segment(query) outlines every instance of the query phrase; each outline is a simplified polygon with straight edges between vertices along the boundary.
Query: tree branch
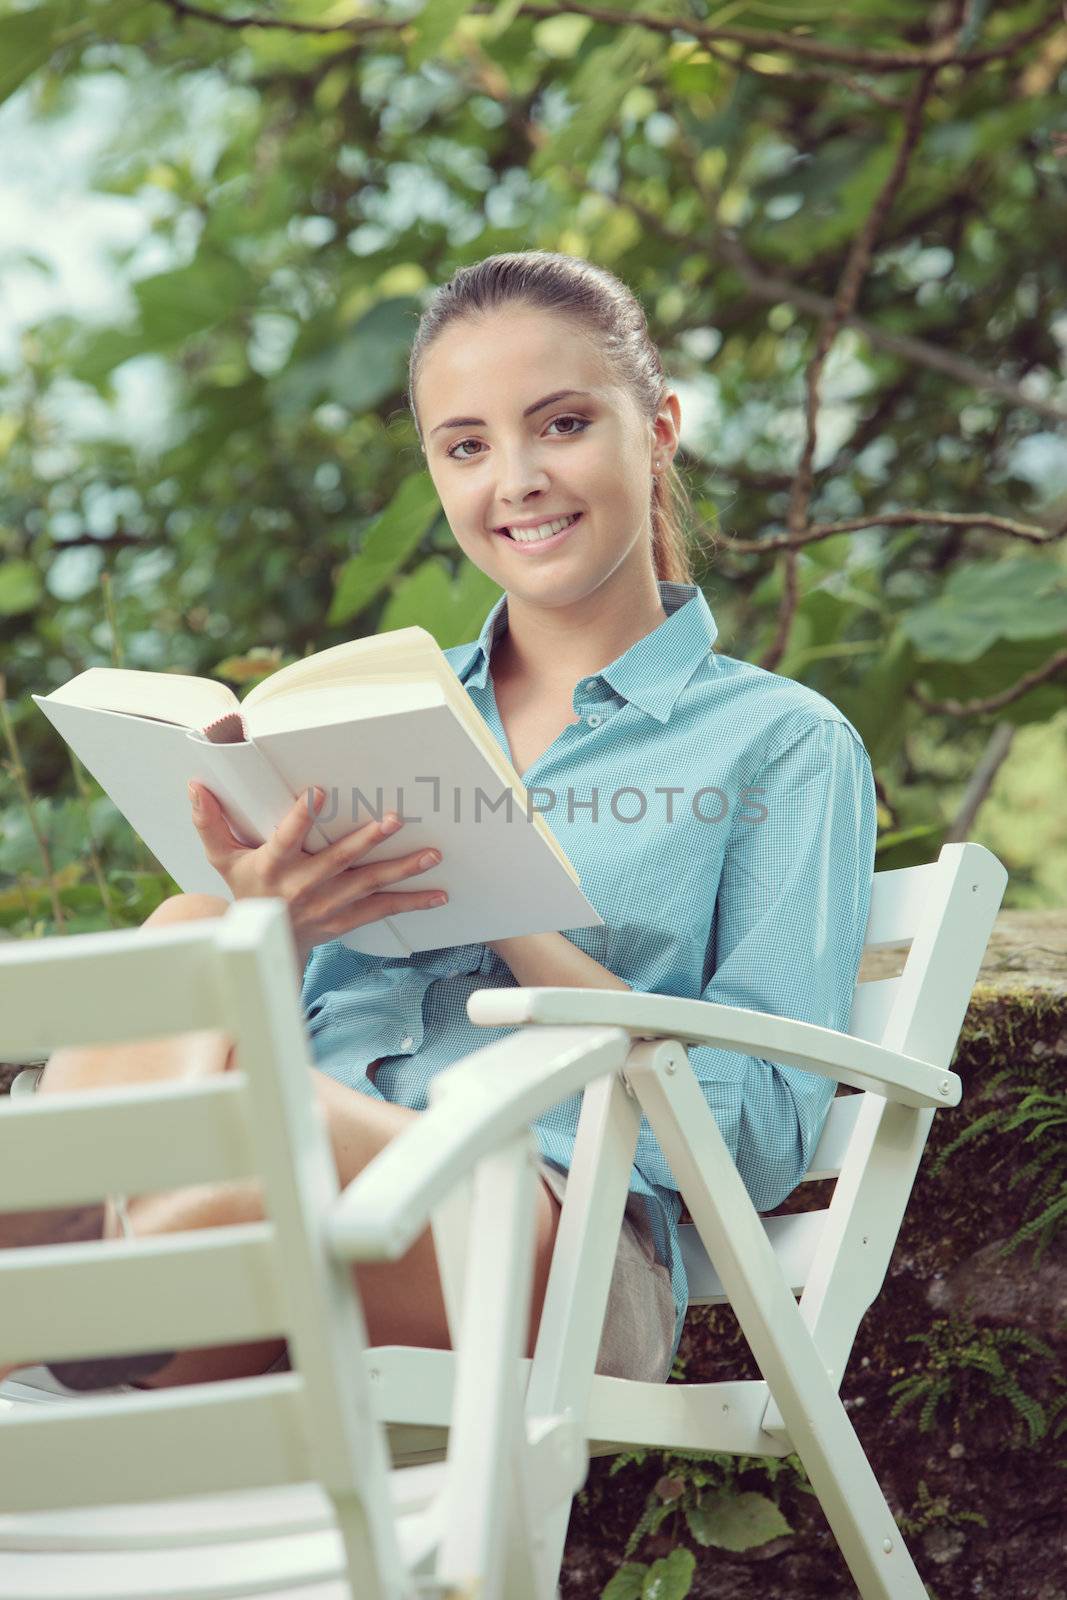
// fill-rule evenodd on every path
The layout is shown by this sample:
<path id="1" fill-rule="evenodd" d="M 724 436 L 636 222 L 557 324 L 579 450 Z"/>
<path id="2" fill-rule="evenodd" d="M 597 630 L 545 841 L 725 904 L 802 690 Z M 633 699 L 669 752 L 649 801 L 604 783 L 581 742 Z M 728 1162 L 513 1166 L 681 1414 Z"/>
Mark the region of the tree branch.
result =
<path id="1" fill-rule="evenodd" d="M 997 773 L 1009 753 L 1016 731 L 1015 725 L 1002 719 L 996 723 L 981 757 L 968 784 L 955 817 L 942 839 L 942 843 L 967 842 L 979 809 L 987 797 Z"/>
<path id="2" fill-rule="evenodd" d="M 925 710 L 959 717 L 977 715 L 997 710 L 1021 697 L 1037 685 L 1059 675 L 1067 666 L 1067 647 L 1057 653 L 1043 666 L 1023 675 L 1016 683 L 1005 690 L 985 698 L 962 701 L 951 699 L 940 701 L 930 700 L 916 684 L 911 685 L 908 692 Z"/>
<path id="3" fill-rule="evenodd" d="M 787 72 L 770 71 L 756 66 L 744 49 L 735 54 L 705 40 L 701 46 L 712 58 L 739 71 L 743 71 L 772 84 L 812 81 L 827 83 L 840 90 L 847 90 L 865 97 L 884 108 L 897 111 L 905 110 L 907 102 L 884 93 L 850 73 L 836 73 L 827 68 L 813 65 L 803 68 L 791 66 Z"/>
<path id="4" fill-rule="evenodd" d="M 89 547 L 101 549 L 112 549 L 125 547 L 146 548 L 156 548 L 166 541 L 139 537 L 119 532 L 109 536 L 97 536 L 86 532 L 73 537 L 53 540 L 52 551 L 58 553 L 63 550 L 80 547 Z"/>
<path id="5" fill-rule="evenodd" d="M 905 49 L 883 50 L 836 45 L 790 33 L 705 25 L 689 17 L 667 17 L 569 0 L 557 5 L 523 3 L 515 14 L 552 19 L 571 14 L 626 27 L 640 27 L 664 35 L 682 32 L 707 45 L 719 41 L 732 42 L 757 52 L 783 51 L 807 59 L 856 66 L 870 72 L 892 72 L 950 65 L 976 66 L 1007 57 L 1052 30 L 1060 21 L 1055 7 L 1037 23 L 984 51 L 954 55 L 959 28 L 924 50 Z M 180 0 L 159 0 L 179 16 L 230 29 L 256 27 L 319 35 L 348 32 L 359 36 L 378 31 L 400 32 L 412 25 L 413 18 L 392 19 L 361 17 L 334 23 L 309 23 L 252 13 L 233 17 Z M 497 10 L 497 0 L 483 0 L 470 6 L 467 15 L 491 15 Z"/>
<path id="6" fill-rule="evenodd" d="M 1040 527 L 984 512 L 958 513 L 910 509 L 868 514 L 831 523 L 811 525 L 801 531 L 752 540 L 730 539 L 725 546 L 731 553 L 762 554 L 779 550 L 795 550 L 838 534 L 852 532 L 874 526 L 911 526 L 919 524 L 962 528 L 986 528 L 1039 545 L 1052 544 L 1067 537 L 1067 524 L 1052 533 Z"/>
<path id="7" fill-rule="evenodd" d="M 899 191 L 918 142 L 926 102 L 936 82 L 939 67 L 924 68 L 912 93 L 896 156 L 889 173 L 849 251 L 830 313 L 820 328 L 816 347 L 805 373 L 806 401 L 806 436 L 790 495 L 787 519 L 790 536 L 795 539 L 805 531 L 813 488 L 812 464 L 816 447 L 820 381 L 827 356 L 845 318 L 853 312 L 862 282 L 868 273 L 878 232 Z M 757 664 L 771 672 L 785 653 L 799 598 L 796 551 L 791 549 L 785 559 L 785 576 L 776 632 L 769 648 Z"/>
<path id="8" fill-rule="evenodd" d="M 235 16 L 201 7 L 184 0 L 158 0 L 180 18 L 204 22 L 211 25 L 233 30 L 252 28 L 282 30 L 302 34 L 320 35 L 339 33 L 350 33 L 358 36 L 377 31 L 398 32 L 410 26 L 411 18 L 392 19 L 361 17 L 338 23 L 313 23 L 275 17 L 260 13 L 251 13 Z"/>
<path id="9" fill-rule="evenodd" d="M 851 311 L 842 318 L 842 325 L 856 329 L 873 347 L 891 354 L 908 364 L 950 376 L 965 387 L 997 395 L 1013 404 L 1061 424 L 1067 421 L 1067 407 L 1023 392 L 1016 383 L 986 370 L 965 358 L 914 336 L 892 332 Z M 738 271 L 747 292 L 755 299 L 771 304 L 786 303 L 815 318 L 829 318 L 835 302 L 777 273 L 766 271 L 746 251 L 734 229 L 720 225 L 713 234 L 709 246 Z M 672 246 L 688 252 L 693 249 L 693 239 L 670 228 L 657 213 L 630 194 L 591 182 L 579 168 L 567 167 L 567 173 L 577 187 L 586 189 L 636 216 L 650 232 Z"/>

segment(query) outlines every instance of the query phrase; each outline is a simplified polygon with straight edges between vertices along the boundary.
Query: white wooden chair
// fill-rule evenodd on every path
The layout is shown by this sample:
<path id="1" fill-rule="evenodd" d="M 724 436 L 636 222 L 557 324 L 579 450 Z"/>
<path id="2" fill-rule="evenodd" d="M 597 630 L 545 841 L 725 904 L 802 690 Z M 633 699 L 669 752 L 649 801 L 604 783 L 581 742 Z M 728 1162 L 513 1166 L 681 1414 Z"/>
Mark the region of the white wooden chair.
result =
<path id="1" fill-rule="evenodd" d="M 519 1358 L 527 1427 L 510 1435 L 510 1526 L 529 1529 L 530 1577 L 509 1562 L 505 1596 L 551 1594 L 558 1580 L 573 1488 L 552 1505 L 547 1485 L 548 1461 L 574 1462 L 573 1429 L 597 1456 L 639 1447 L 776 1456 L 798 1453 L 864 1600 L 924 1600 L 926 1592 L 838 1394 L 859 1323 L 884 1281 L 935 1108 L 959 1104 L 962 1084 L 949 1065 L 1008 878 L 990 851 L 970 843 L 945 845 L 936 863 L 875 874 L 864 948 L 901 947 L 908 955 L 899 976 L 858 985 L 846 1033 L 741 1008 L 648 994 L 561 988 L 483 990 L 469 996 L 468 1013 L 475 1023 L 518 1030 L 474 1053 L 433 1080 L 428 1110 L 344 1191 L 327 1226 L 336 1259 L 397 1258 L 432 1220 L 451 1317 L 481 1296 L 482 1315 L 507 1311 L 481 1271 L 464 1225 L 477 1170 L 491 1152 L 511 1148 L 533 1119 L 564 1098 L 584 1093 L 576 1143 L 534 1359 Z M 692 1304 L 731 1303 L 763 1376 L 760 1380 L 670 1386 L 610 1378 L 593 1373 L 641 1114 L 648 1117 L 693 1220 L 681 1228 Z M 837 1178 L 832 1201 L 825 1211 L 764 1219 L 756 1212 L 686 1058 L 688 1043 L 734 1049 L 825 1075 L 860 1092 L 834 1099 L 806 1179 Z M 484 1379 L 460 1353 L 395 1346 L 365 1352 L 374 1410 L 387 1429 L 394 1460 L 441 1458 L 454 1406 L 457 1425 Z"/>
<path id="2" fill-rule="evenodd" d="M 864 949 L 906 948 L 906 962 L 898 976 L 858 984 L 846 1033 L 742 1008 L 643 993 L 571 988 L 508 988 L 477 991 L 468 1000 L 468 1016 L 484 1026 L 516 1025 L 518 1031 L 470 1056 L 433 1081 L 431 1102 L 404 1148 L 387 1148 L 344 1194 L 330 1226 L 337 1253 L 362 1253 L 392 1234 L 391 1254 L 399 1253 L 485 1148 L 506 1141 L 552 1105 L 584 1090 L 576 1144 L 535 1352 L 525 1387 L 527 1419 L 571 1414 L 596 1456 L 641 1447 L 774 1456 L 798 1453 L 863 1600 L 926 1600 L 926 1591 L 838 1394 L 858 1326 L 883 1284 L 935 1110 L 960 1103 L 962 1082 L 949 1067 L 1008 878 L 1002 863 L 980 844 L 946 844 L 933 864 L 875 873 Z M 650 1121 L 693 1221 L 681 1227 L 692 1305 L 730 1303 L 763 1375 L 762 1379 L 672 1386 L 617 1379 L 593 1373 L 641 1114 Z M 805 1180 L 837 1178 L 826 1210 L 764 1219 L 756 1212 L 686 1058 L 689 1042 L 737 1050 L 825 1075 L 860 1092 L 835 1098 Z M 444 1423 L 453 1397 L 450 1353 L 390 1348 L 372 1351 L 379 1416 L 392 1423 Z M 561 1504 L 544 1518 L 535 1549 L 540 1585 L 557 1581 L 570 1510 Z"/>
<path id="3" fill-rule="evenodd" d="M 237 1043 L 236 1069 L 210 1079 L 0 1101 L 0 1211 L 60 1208 L 98 1201 L 108 1192 L 139 1193 L 258 1176 L 269 1221 L 144 1238 L 0 1249 L 0 1362 L 40 1362 L 249 1342 L 276 1336 L 288 1339 L 293 1371 L 158 1390 L 113 1389 L 72 1396 L 41 1367 L 21 1367 L 4 1386 L 0 1418 L 0 1594 L 7 1600 L 83 1600 L 283 1594 L 290 1600 L 397 1600 L 458 1592 L 541 1600 L 555 1589 L 533 1588 L 530 1542 L 550 1509 L 565 1513 L 588 1468 L 583 1438 L 567 1416 L 524 1425 L 522 1388 L 533 1257 L 536 1145 L 524 1122 L 474 1160 L 458 1197 L 438 1181 L 431 1222 L 441 1254 L 464 1265 L 465 1297 L 453 1270 L 449 1283 L 450 1368 L 459 1411 L 434 1409 L 450 1427 L 447 1459 L 394 1471 L 372 1390 L 375 1375 L 350 1261 L 391 1254 L 397 1237 L 391 1214 L 363 1250 L 331 1248 L 339 1191 L 325 1124 L 313 1100 L 292 938 L 282 900 L 240 901 L 220 919 L 155 929 L 97 933 L 14 944 L 0 951 L 0 1059 L 43 1059 L 61 1045 L 111 1043 L 208 1029 L 226 1031 Z"/>

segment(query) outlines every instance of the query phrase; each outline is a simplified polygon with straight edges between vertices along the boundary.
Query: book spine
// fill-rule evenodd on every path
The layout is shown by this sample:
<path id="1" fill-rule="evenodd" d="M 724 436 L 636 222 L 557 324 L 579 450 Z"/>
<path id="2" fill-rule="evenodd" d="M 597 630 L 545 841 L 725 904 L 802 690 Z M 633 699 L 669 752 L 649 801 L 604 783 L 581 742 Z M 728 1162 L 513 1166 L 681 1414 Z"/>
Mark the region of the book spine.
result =
<path id="1" fill-rule="evenodd" d="M 222 804 L 233 832 L 240 842 L 252 846 L 264 844 L 292 807 L 295 796 L 260 749 L 250 739 L 219 744 L 205 738 L 201 732 L 191 729 L 187 737 L 196 748 L 195 753 L 204 783 Z"/>

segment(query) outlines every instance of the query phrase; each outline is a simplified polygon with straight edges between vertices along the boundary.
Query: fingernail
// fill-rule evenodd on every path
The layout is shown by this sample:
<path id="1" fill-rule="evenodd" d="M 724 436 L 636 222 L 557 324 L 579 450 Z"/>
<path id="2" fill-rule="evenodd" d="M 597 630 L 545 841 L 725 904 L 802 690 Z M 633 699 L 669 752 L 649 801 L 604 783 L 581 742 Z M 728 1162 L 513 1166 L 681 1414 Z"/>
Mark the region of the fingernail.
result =
<path id="1" fill-rule="evenodd" d="M 396 814 L 390 813 L 383 820 L 381 826 L 383 833 L 391 833 L 396 831 L 401 825 L 400 819 Z"/>
<path id="2" fill-rule="evenodd" d="M 325 798 L 325 790 L 318 786 L 314 786 L 312 793 L 312 809 L 316 813 L 320 810 Z"/>
<path id="3" fill-rule="evenodd" d="M 201 806 L 200 794 L 198 789 L 191 783 L 187 786 L 190 799 L 194 810 L 200 810 Z"/>

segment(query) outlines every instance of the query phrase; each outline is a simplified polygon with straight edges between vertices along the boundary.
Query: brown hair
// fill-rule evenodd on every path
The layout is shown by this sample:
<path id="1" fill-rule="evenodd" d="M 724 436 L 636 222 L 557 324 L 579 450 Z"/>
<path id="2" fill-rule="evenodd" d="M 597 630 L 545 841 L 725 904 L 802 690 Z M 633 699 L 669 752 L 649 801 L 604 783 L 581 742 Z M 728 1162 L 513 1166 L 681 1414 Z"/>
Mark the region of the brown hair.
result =
<path id="1" fill-rule="evenodd" d="M 658 351 L 649 334 L 644 310 L 626 285 L 610 272 L 581 258 L 544 250 L 497 254 L 458 270 L 446 284 L 437 288 L 420 317 L 409 358 L 408 400 L 424 455 L 426 450 L 413 397 L 419 370 L 429 347 L 448 325 L 463 318 L 472 320 L 503 305 L 529 306 L 567 317 L 593 342 L 620 383 L 629 391 L 642 414 L 652 421 L 670 388 Z M 695 521 L 688 492 L 672 460 L 664 471 L 652 477 L 651 503 L 653 559 L 656 579 L 679 583 L 694 583 L 685 526 L 686 517 Z"/>

